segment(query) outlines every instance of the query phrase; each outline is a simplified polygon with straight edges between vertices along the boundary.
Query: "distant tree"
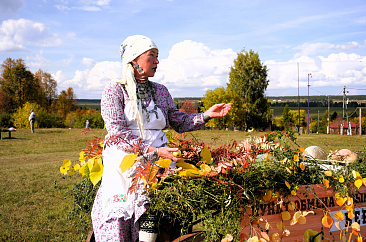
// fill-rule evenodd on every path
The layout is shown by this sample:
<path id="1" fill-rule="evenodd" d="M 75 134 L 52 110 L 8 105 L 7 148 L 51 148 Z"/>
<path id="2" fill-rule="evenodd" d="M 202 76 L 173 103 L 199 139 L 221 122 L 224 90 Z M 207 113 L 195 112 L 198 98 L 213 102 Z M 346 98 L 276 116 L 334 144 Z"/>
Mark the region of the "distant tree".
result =
<path id="1" fill-rule="evenodd" d="M 179 110 L 189 114 L 197 113 L 197 109 L 195 108 L 190 100 L 185 100 L 183 103 L 182 107 Z"/>
<path id="2" fill-rule="evenodd" d="M 40 69 L 35 73 L 35 77 L 38 81 L 40 86 L 40 94 L 39 94 L 43 105 L 45 105 L 48 109 L 52 106 L 52 102 L 57 98 L 57 81 L 52 78 L 51 74 L 47 73 Z"/>
<path id="3" fill-rule="evenodd" d="M 285 130 L 290 130 L 289 128 L 291 127 L 293 122 L 292 117 L 290 113 L 290 110 L 288 105 L 286 104 L 284 108 L 284 110 L 282 114 L 281 122 L 283 127 L 284 127 Z"/>
<path id="4" fill-rule="evenodd" d="M 56 106 L 58 110 L 58 114 L 63 117 L 66 117 L 66 114 L 76 109 L 75 98 L 74 91 L 73 93 L 73 88 L 70 87 L 66 90 L 62 90 L 58 98 Z"/>
<path id="5" fill-rule="evenodd" d="M 38 82 L 35 78 L 32 72 L 29 71 L 25 65 L 24 61 L 21 59 L 14 60 L 8 57 L 0 66 L 1 74 L 0 81 L 0 85 L 3 93 L 8 100 L 8 105 L 11 110 L 7 111 L 13 111 L 27 102 L 39 102 L 39 92 L 40 86 Z"/>
<path id="6" fill-rule="evenodd" d="M 229 82 L 227 86 L 228 90 L 236 94 L 241 100 L 243 112 L 239 122 L 240 126 L 244 127 L 244 129 L 253 128 L 265 128 L 269 126 L 271 119 L 271 114 L 269 101 L 264 95 L 265 91 L 268 86 L 269 82 L 267 78 L 267 67 L 262 64 L 257 53 L 251 50 L 248 52 L 244 50 L 238 54 L 237 59 L 234 60 L 234 64 L 231 68 L 229 76 Z"/>

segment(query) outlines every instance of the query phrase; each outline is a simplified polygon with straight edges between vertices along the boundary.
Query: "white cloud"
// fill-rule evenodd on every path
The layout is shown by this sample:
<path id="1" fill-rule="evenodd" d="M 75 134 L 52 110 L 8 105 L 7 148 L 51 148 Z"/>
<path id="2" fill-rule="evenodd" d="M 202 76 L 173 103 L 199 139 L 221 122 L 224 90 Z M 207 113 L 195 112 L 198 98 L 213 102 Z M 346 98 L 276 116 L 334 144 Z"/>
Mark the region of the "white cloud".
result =
<path id="1" fill-rule="evenodd" d="M 232 49 L 212 50 L 203 44 L 189 40 L 185 40 L 185 41 L 175 44 L 170 51 L 167 59 L 161 60 L 158 67 L 158 71 L 154 80 L 167 86 L 169 89 L 174 88 L 193 88 L 202 90 L 209 88 L 213 89 L 225 85 L 228 79 L 228 75 L 233 62 L 237 55 Z"/>
<path id="2" fill-rule="evenodd" d="M 99 92 L 99 97 L 100 97 L 103 89 L 106 84 L 110 81 L 116 79 L 121 79 L 122 75 L 121 74 L 122 66 L 121 62 L 113 62 L 105 61 L 96 63 L 92 69 L 79 70 L 75 71 L 75 73 L 72 79 L 65 79 L 61 72 L 59 71 L 54 75 L 55 79 L 62 88 L 63 89 L 70 87 L 74 88 L 75 93 L 83 93 L 83 97 L 88 95 L 85 95 L 85 91 L 95 91 Z"/>
<path id="3" fill-rule="evenodd" d="M 346 44 L 341 45 L 337 45 L 328 43 L 315 43 L 311 44 L 309 43 L 305 43 L 300 46 L 295 47 L 294 49 L 296 50 L 300 50 L 299 52 L 295 54 L 295 57 L 306 56 L 322 53 L 329 51 L 347 51 L 364 48 L 364 46 L 363 46 L 358 43 L 354 41 Z"/>
<path id="4" fill-rule="evenodd" d="M 94 67 L 97 62 L 94 60 L 93 59 L 84 57 L 82 60 L 82 64 L 88 68 Z"/>
<path id="5" fill-rule="evenodd" d="M 267 61 L 263 63 L 268 67 L 269 71 L 268 73 L 270 82 L 267 90 L 275 89 L 298 88 L 298 78 L 300 81 L 300 87 L 306 87 L 308 84 L 308 73 L 313 74 L 310 80 L 310 84 L 313 88 L 322 87 L 360 85 L 364 85 L 364 77 L 366 74 L 366 65 L 365 67 L 366 56 L 362 56 L 355 54 L 338 53 L 340 54 L 331 54 L 326 57 L 320 56 L 312 58 L 313 57 L 304 56 L 284 62 Z M 299 66 L 299 75 L 298 72 L 298 64 Z"/>
<path id="6" fill-rule="evenodd" d="M 57 46 L 62 44 L 62 40 L 59 35 L 51 33 L 47 27 L 44 24 L 24 19 L 15 20 L 9 19 L 10 20 L 3 21 L 0 27 L 0 51 L 4 52 L 8 51 L 9 52 L 25 50 L 27 45 L 34 46 L 48 47 L 49 46 Z"/>
<path id="7" fill-rule="evenodd" d="M 4 17 L 16 15 L 17 11 L 24 6 L 24 4 L 23 0 L 1 0 L 0 3 L 0 18 L 4 18 Z"/>

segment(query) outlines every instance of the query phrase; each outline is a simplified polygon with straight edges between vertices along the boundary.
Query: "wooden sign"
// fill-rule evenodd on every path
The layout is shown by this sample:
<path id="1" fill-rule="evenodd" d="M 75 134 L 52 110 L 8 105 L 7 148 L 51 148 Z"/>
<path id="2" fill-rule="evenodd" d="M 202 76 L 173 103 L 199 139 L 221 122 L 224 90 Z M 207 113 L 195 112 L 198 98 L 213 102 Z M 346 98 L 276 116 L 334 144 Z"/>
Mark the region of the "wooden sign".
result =
<path id="1" fill-rule="evenodd" d="M 331 241 L 341 241 L 340 234 L 346 232 L 346 237 L 348 242 L 349 237 L 352 232 L 351 225 L 354 221 L 360 224 L 360 234 L 366 237 L 366 187 L 362 186 L 359 190 L 355 189 L 354 206 L 354 218 L 350 219 L 347 212 L 343 206 L 337 206 L 334 189 L 327 189 L 322 185 L 311 185 L 300 187 L 296 196 L 291 196 L 281 204 L 277 201 L 273 201 L 268 203 L 261 203 L 257 209 L 259 220 L 250 219 L 250 215 L 253 214 L 253 209 L 247 209 L 241 222 L 242 232 L 242 238 L 255 236 L 262 237 L 260 232 L 266 232 L 272 242 L 273 236 L 277 236 L 284 241 L 309 241 L 304 237 L 304 233 L 309 229 L 318 232 L 323 231 L 323 236 Z M 322 219 L 325 214 L 331 215 L 333 222 L 331 228 L 327 228 L 322 225 Z M 304 220 L 294 223 L 293 216 L 298 210 L 301 215 L 306 215 Z M 341 211 L 344 217 L 344 221 L 339 221 L 334 218 L 334 214 Z M 286 210 L 291 216 L 290 220 L 283 221 L 282 215 Z M 353 240 L 358 236 L 352 235 Z M 293 205 L 295 205 L 295 209 L 293 211 Z M 336 222 L 339 222 L 336 227 Z M 348 231 L 347 224 L 349 225 Z"/>

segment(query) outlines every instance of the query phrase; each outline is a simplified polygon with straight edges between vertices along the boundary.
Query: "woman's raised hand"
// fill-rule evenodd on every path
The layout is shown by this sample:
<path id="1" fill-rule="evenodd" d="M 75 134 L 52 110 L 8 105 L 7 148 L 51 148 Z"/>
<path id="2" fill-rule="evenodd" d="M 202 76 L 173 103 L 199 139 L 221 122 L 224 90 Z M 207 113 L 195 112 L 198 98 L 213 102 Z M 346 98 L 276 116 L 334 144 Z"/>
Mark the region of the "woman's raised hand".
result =
<path id="1" fill-rule="evenodd" d="M 204 111 L 204 115 L 208 115 L 211 118 L 217 118 L 226 116 L 230 110 L 232 105 L 232 103 L 222 103 L 220 104 L 216 104 L 211 107 L 205 112 Z"/>

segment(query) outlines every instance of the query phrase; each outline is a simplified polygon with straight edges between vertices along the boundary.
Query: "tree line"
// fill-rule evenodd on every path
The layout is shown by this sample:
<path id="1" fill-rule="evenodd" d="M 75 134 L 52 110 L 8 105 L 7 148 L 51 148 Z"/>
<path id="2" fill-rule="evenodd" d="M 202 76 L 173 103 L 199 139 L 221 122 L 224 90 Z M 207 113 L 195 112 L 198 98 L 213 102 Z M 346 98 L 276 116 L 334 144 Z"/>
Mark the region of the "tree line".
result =
<path id="1" fill-rule="evenodd" d="M 36 127 L 69 127 L 79 123 L 78 119 L 85 119 L 82 116 L 95 114 L 95 112 L 84 110 L 79 110 L 75 103 L 76 98 L 72 87 L 62 90 L 58 95 L 57 88 L 57 82 L 50 74 L 40 69 L 35 74 L 28 70 L 24 60 L 7 58 L 0 66 L 0 128 L 7 128 L 11 127 L 22 128 L 29 127 L 28 117 L 30 113 L 30 109 L 34 110 L 36 114 Z M 71 117 L 73 117 L 73 121 L 70 121 Z"/>
<path id="2" fill-rule="evenodd" d="M 75 103 L 75 96 L 71 87 L 57 94 L 57 83 L 50 74 L 43 71 L 41 69 L 34 74 L 27 69 L 24 61 L 20 59 L 16 60 L 9 58 L 1 65 L 0 90 L 0 103 L 1 107 L 0 116 L 0 126 L 10 126 L 9 122 L 5 125 L 5 120 L 10 121 L 18 128 L 27 127 L 28 123 L 27 116 L 31 107 L 38 113 L 36 123 L 40 127 L 78 127 L 82 125 L 85 120 L 85 115 L 88 114 L 90 119 L 94 118 L 91 127 L 103 127 L 103 121 L 98 110 L 78 109 Z M 252 50 L 248 51 L 242 50 L 238 55 L 230 69 L 229 80 L 226 87 L 221 87 L 207 91 L 202 100 L 191 105 L 180 100 L 176 103 L 178 108 L 185 110 L 203 112 L 216 103 L 233 103 L 232 108 L 228 115 L 222 118 L 210 120 L 207 125 L 219 129 L 234 127 L 242 130 L 255 129 L 266 129 L 272 126 L 272 115 L 269 101 L 264 94 L 269 84 L 267 67 L 261 62 L 258 54 Z M 3 115 L 7 115 L 5 119 Z"/>

